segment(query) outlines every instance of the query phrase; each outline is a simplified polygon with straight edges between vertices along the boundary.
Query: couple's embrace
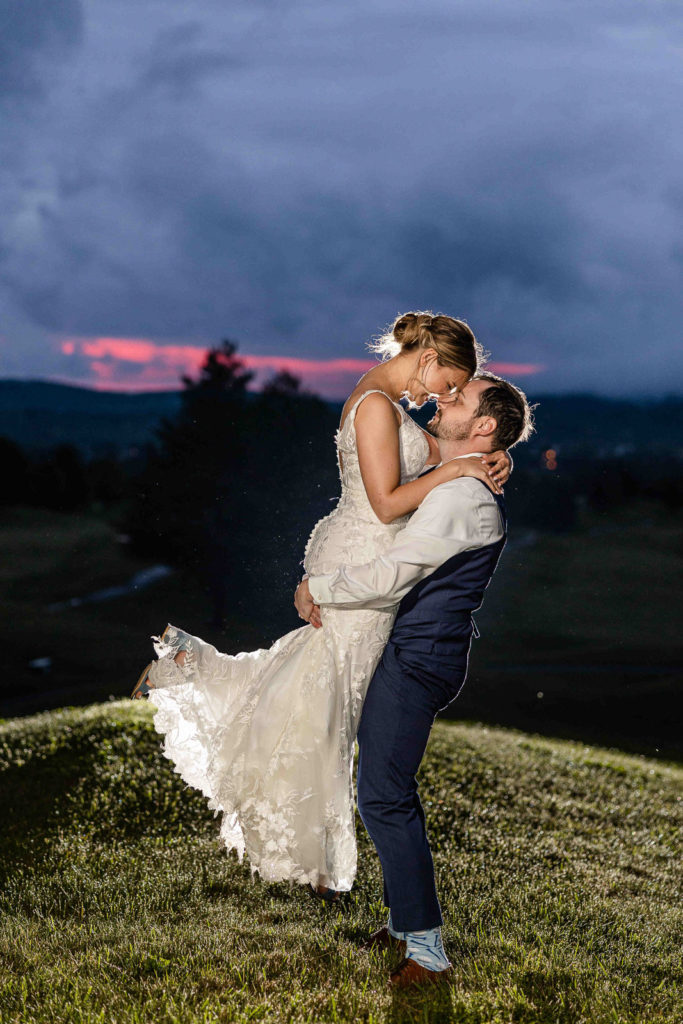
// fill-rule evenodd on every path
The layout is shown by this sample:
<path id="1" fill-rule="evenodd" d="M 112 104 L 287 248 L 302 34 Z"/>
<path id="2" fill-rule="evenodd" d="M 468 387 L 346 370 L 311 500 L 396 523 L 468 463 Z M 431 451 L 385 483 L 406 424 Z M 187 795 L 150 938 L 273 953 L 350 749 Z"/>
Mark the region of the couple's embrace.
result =
<path id="1" fill-rule="evenodd" d="M 389 921 L 367 944 L 395 945 L 401 960 L 392 972 L 391 983 L 401 986 L 449 977 L 450 967 L 441 942 L 442 919 L 415 777 L 435 715 L 456 696 L 465 678 L 473 620 L 506 539 L 502 486 L 510 473 L 508 450 L 532 430 L 529 406 L 520 389 L 480 369 L 481 349 L 467 324 L 447 316 L 411 312 L 400 317 L 374 348 L 383 359 L 363 377 L 344 406 L 336 441 L 342 491 L 337 507 L 314 527 L 304 554 L 305 575 L 294 600 L 307 624 L 278 639 L 270 648 L 230 656 L 172 624 L 152 640 L 158 657 L 143 672 L 132 696 L 147 693 L 157 709 L 153 725 L 165 737 L 164 751 L 186 783 L 202 791 L 217 814 L 222 811 L 221 836 L 227 849 L 235 849 L 264 880 L 306 884 L 329 900 L 352 888 L 357 862 L 354 822 L 353 753 L 358 738 L 358 799 L 360 815 L 377 848 L 384 876 L 384 903 L 390 910 Z M 425 432 L 398 403 L 403 396 L 418 406 L 436 397 L 438 409 Z"/>

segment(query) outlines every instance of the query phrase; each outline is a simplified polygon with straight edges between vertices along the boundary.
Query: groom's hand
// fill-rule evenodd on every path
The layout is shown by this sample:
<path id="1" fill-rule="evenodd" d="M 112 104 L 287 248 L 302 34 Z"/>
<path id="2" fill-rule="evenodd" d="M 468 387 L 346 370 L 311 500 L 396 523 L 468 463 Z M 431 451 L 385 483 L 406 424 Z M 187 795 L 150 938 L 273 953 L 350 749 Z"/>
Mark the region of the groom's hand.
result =
<path id="1" fill-rule="evenodd" d="M 294 602 L 295 606 L 300 617 L 311 624 L 316 628 L 321 628 L 320 608 L 314 602 L 308 586 L 308 582 L 305 578 L 299 585 L 295 593 Z"/>

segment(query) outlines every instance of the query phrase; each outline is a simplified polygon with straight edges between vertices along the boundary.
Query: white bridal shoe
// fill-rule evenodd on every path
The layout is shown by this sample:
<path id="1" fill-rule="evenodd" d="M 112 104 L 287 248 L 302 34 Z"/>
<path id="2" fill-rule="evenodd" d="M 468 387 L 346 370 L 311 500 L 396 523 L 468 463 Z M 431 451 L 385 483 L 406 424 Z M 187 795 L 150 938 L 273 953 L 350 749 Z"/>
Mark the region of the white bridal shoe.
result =
<path id="1" fill-rule="evenodd" d="M 186 642 L 181 641 L 176 655 L 172 659 L 166 655 L 151 662 L 147 665 L 141 674 L 131 694 L 131 699 L 140 699 L 149 694 L 149 691 L 159 685 L 164 686 L 164 680 L 168 683 L 182 681 L 184 677 L 178 675 L 183 665 L 175 660 L 180 653 L 187 650 L 188 646 Z M 160 636 L 152 636 L 153 640 L 160 644 L 164 644 L 164 638 L 170 627 L 169 623 Z"/>

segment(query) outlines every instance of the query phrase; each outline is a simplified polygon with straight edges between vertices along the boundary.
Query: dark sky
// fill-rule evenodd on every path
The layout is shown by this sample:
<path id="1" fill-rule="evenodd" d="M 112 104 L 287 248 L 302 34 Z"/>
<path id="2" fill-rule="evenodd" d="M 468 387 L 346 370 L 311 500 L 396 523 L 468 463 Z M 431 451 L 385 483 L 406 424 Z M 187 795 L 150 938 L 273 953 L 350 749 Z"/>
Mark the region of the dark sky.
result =
<path id="1" fill-rule="evenodd" d="M 582 390 L 641 396 L 682 390 L 681 303 L 681 5 L 667 0 L 392 0 L 292 3 L 282 0 L 0 0 L 0 377 L 42 377 L 116 388 L 178 387 L 180 373 L 195 368 L 205 347 L 229 336 L 264 371 L 287 358 L 310 385 L 337 395 L 352 385 L 368 358 L 365 343 L 401 311 L 427 308 L 467 319 L 498 365 L 532 392 Z"/>

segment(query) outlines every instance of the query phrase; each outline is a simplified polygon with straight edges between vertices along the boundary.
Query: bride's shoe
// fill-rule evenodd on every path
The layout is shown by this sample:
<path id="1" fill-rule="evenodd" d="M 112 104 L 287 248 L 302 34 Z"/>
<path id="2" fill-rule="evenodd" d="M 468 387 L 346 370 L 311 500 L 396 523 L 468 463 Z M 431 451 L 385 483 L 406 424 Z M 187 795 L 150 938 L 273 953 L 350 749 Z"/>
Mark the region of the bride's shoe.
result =
<path id="1" fill-rule="evenodd" d="M 335 903 L 340 901 L 343 895 L 343 891 L 338 891 L 324 886 L 315 887 L 309 882 L 309 887 L 313 895 L 317 898 L 329 903 Z"/>
<path id="2" fill-rule="evenodd" d="M 161 659 L 158 659 L 149 663 L 142 672 L 131 695 L 131 699 L 140 699 L 149 694 L 150 690 L 155 688 L 154 684 L 151 682 L 150 673 L 153 667 L 158 664 Z M 186 642 L 181 641 L 179 649 L 173 660 L 178 667 L 182 669 L 188 647 Z M 169 623 L 160 636 L 153 637 L 158 643 L 163 644 L 165 636 L 170 627 Z"/>

